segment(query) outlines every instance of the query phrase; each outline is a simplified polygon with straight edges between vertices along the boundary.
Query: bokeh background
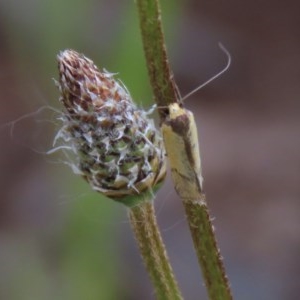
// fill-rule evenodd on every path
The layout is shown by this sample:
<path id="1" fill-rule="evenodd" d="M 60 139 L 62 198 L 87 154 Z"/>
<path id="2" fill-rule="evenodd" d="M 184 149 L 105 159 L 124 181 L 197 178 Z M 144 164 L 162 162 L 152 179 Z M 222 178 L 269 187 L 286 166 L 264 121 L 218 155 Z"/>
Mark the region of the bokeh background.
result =
<path id="1" fill-rule="evenodd" d="M 155 299 L 130 229 L 125 208 L 93 192 L 83 180 L 73 175 L 62 154 L 46 155 L 46 151 L 51 148 L 55 132 L 59 127 L 58 114 L 49 107 L 59 110 L 58 93 L 52 81 L 57 76 L 56 55 L 61 49 L 72 48 L 84 53 L 100 67 L 118 73 L 139 105 L 148 109 L 152 101 L 139 32 L 136 8 L 132 0 L 72 1 L 0 0 L 0 255 L 0 299 L 7 300 L 87 299 L 122 300 Z M 206 194 L 235 299 L 290 300 L 299 299 L 300 289 L 300 138 L 299 134 L 300 124 L 300 34 L 299 1 L 293 0 L 237 1 L 178 0 L 163 1 L 163 18 L 171 63 L 181 94 L 186 94 L 222 69 L 226 63 L 226 57 L 218 47 L 218 42 L 222 42 L 232 55 L 232 64 L 228 72 L 185 101 L 187 105 L 195 114 L 198 125 Z M 188 231 L 181 203 L 168 180 L 156 199 L 157 215 L 172 262 L 186 300 L 206 299 L 206 295 Z"/>

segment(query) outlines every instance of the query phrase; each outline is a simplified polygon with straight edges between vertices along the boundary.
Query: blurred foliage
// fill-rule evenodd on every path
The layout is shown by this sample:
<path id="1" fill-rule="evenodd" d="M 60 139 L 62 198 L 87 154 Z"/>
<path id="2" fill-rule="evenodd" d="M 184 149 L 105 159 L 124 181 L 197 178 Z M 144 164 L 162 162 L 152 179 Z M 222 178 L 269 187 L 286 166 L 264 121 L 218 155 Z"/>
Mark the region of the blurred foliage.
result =
<path id="1" fill-rule="evenodd" d="M 0 4 L 1 29 L 4 33 L 5 42 L 20 82 L 14 89 L 24 90 L 29 96 L 13 101 L 23 101 L 29 112 L 32 107 L 38 107 L 46 103 L 59 108 L 58 95 L 51 78 L 57 76 L 56 54 L 62 49 L 72 48 L 84 53 L 93 60 L 98 66 L 112 72 L 119 72 L 122 80 L 126 85 L 139 105 L 149 106 L 151 97 L 141 43 L 136 9 L 133 1 L 42 1 L 26 0 L 24 1 L 8 1 Z M 124 299 L 126 293 L 122 285 L 118 267 L 122 263 L 118 258 L 118 226 L 120 222 L 118 204 L 91 192 L 78 200 L 75 198 L 62 208 L 63 221 L 52 220 L 59 223 L 48 228 L 41 237 L 37 237 L 34 232 L 17 234 L 11 241 L 6 243 L 7 251 L 0 254 L 4 262 L 11 252 L 15 264 L 7 266 L 8 272 L 4 269 L 0 274 L 6 280 L 0 280 L 0 298 L 8 300 L 81 299 Z M 72 195 L 81 195 L 90 189 L 80 178 L 75 178 L 70 170 L 66 178 L 58 169 L 51 168 L 53 182 L 64 191 L 69 190 Z M 164 3 L 165 24 L 179 11 L 178 1 Z M 42 99 L 31 90 L 37 90 Z"/>

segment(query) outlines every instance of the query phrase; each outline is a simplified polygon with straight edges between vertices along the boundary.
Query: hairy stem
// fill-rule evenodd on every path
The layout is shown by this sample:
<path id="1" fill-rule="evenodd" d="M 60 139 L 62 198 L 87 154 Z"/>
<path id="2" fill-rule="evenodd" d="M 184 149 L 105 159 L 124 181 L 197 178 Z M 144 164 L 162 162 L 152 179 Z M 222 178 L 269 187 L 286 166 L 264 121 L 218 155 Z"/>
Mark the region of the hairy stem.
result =
<path id="1" fill-rule="evenodd" d="M 129 215 L 132 227 L 143 259 L 151 279 L 156 291 L 157 299 L 164 300 L 178 300 L 182 298 L 175 279 L 173 273 L 157 224 L 153 205 L 153 201 L 145 201 L 137 205 L 130 208 Z"/>
<path id="2" fill-rule="evenodd" d="M 148 73 L 157 105 L 162 118 L 164 114 L 164 109 L 169 103 L 181 101 L 173 78 L 173 75 L 168 62 L 166 47 L 164 41 L 164 36 L 161 24 L 161 17 L 159 3 L 157 0 L 135 0 L 138 8 L 143 45 L 143 46 L 147 62 Z"/>
<path id="3" fill-rule="evenodd" d="M 176 86 L 167 58 L 166 49 L 163 35 L 159 5 L 159 0 L 137 0 L 137 4 L 139 12 L 141 30 L 148 71 L 155 99 L 158 106 L 162 125 L 162 131 L 167 154 L 171 167 L 172 177 L 176 190 L 183 202 L 195 248 L 202 271 L 209 296 L 211 300 L 228 300 L 232 298 L 220 253 L 217 244 L 206 203 L 202 187 L 201 165 L 196 124 L 192 113 L 184 108 L 179 98 Z"/>
<path id="4" fill-rule="evenodd" d="M 221 256 L 214 237 L 213 226 L 212 226 L 208 210 L 205 200 L 205 196 L 203 193 L 201 201 L 183 201 L 185 210 L 188 217 L 190 230 L 196 250 L 199 263 L 200 263 L 203 275 L 210 299 L 230 300 L 232 297 L 229 288 L 229 284 L 225 272 Z"/>

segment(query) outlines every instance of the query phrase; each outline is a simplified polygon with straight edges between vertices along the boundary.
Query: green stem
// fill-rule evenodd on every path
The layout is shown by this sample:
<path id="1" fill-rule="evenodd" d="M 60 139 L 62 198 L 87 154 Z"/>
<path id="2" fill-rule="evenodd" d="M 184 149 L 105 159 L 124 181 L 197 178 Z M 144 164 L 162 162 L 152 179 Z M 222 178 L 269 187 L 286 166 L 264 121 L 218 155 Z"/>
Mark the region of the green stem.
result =
<path id="1" fill-rule="evenodd" d="M 210 299 L 213 300 L 228 300 L 232 298 L 220 253 L 218 248 L 202 188 L 200 154 L 199 156 L 197 131 L 196 124 L 192 113 L 184 109 L 179 97 L 172 73 L 168 63 L 161 21 L 161 17 L 158 0 L 136 0 L 139 13 L 141 30 L 145 55 L 146 57 L 149 76 L 156 102 L 158 106 L 162 125 L 164 141 L 171 168 L 173 181 L 177 192 L 183 201 L 194 245 L 202 271 Z"/>
<path id="2" fill-rule="evenodd" d="M 164 110 L 171 102 L 179 102 L 180 97 L 174 80 L 173 79 L 173 75 L 168 62 L 166 47 L 164 41 L 164 36 L 161 24 L 161 16 L 159 6 L 159 2 L 156 0 L 136 0 L 138 9 L 144 50 L 147 62 L 148 72 L 155 98 L 161 117 L 164 115 Z"/>
<path id="3" fill-rule="evenodd" d="M 177 283 L 173 275 L 173 273 L 157 224 L 153 205 L 153 201 L 142 201 L 141 203 L 129 209 L 129 215 L 132 227 L 143 259 L 151 279 L 156 291 L 157 299 L 164 300 L 178 300 L 182 299 Z"/>
<path id="4" fill-rule="evenodd" d="M 229 287 L 229 283 L 225 271 L 219 249 L 218 248 L 205 199 L 205 195 L 203 193 L 201 201 L 195 201 L 189 200 L 183 201 L 191 233 L 199 262 L 202 270 L 205 283 L 210 299 L 217 300 L 217 299 L 224 300 L 228 300 L 232 299 L 231 293 Z"/>

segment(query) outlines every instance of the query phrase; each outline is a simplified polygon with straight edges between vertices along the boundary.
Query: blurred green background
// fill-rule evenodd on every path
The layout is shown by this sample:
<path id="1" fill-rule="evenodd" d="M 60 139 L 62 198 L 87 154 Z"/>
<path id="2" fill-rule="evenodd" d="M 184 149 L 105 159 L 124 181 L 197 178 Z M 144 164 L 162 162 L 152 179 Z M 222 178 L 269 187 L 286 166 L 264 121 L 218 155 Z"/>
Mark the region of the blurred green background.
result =
<path id="1" fill-rule="evenodd" d="M 58 114 L 50 109 L 27 115 L 45 106 L 61 110 L 57 90 L 52 81 L 57 75 L 56 55 L 60 50 L 71 48 L 83 53 L 94 61 L 99 67 L 118 74 L 140 107 L 148 108 L 153 103 L 143 54 L 134 1 L 74 1 L 0 0 L 0 159 L 0 299 L 7 300 L 85 299 L 122 300 L 155 299 L 129 226 L 125 208 L 93 192 L 83 180 L 74 175 L 60 154 L 46 155 L 59 126 Z M 199 129 L 206 192 L 225 263 L 236 299 L 292 299 L 299 299 L 300 200 L 300 141 L 299 137 L 300 121 L 300 73 L 299 4 L 296 0 L 280 1 L 214 1 L 163 1 L 163 18 L 169 54 L 176 80 L 183 95 L 215 74 L 226 65 L 226 58 L 217 45 L 220 40 L 230 52 L 233 59 L 231 67 L 227 73 L 186 101 L 186 105 L 195 113 Z M 168 178 L 164 188 L 159 192 L 156 202 L 158 218 L 174 269 L 187 300 L 202 299 L 206 296 L 181 205 Z M 25 115 L 29 116 L 14 123 L 6 124 Z"/>
<path id="2" fill-rule="evenodd" d="M 56 119 L 60 115 L 53 113 L 51 109 L 29 116 L 17 123 L 10 137 L 9 126 L 2 128 L 2 149 L 1 184 L 2 188 L 1 209 L 3 232 L 1 239 L 0 299 L 42 299 L 133 299 L 134 289 L 130 290 L 125 283 L 131 280 L 127 277 L 126 265 L 121 262 L 120 227 L 126 225 L 126 233 L 130 232 L 125 208 L 93 192 L 83 180 L 73 175 L 71 170 L 63 163 L 63 155 L 48 156 L 42 153 L 51 148 L 55 132 L 60 128 Z M 46 105 L 59 110 L 58 93 L 52 79 L 58 77 L 56 56 L 60 50 L 71 48 L 83 53 L 94 60 L 97 65 L 119 75 L 139 104 L 145 107 L 151 106 L 152 102 L 143 55 L 138 23 L 137 12 L 133 1 L 75 1 L 10 1 L 1 2 L 0 10 L 1 124 L 17 119 Z M 165 22 L 171 24 L 179 10 L 179 1 L 175 2 L 168 6 Z M 135 241 L 130 236 L 130 243 L 134 245 Z M 144 280 L 147 284 L 148 280 L 145 273 Z M 149 294 L 152 294 L 149 283 Z"/>

